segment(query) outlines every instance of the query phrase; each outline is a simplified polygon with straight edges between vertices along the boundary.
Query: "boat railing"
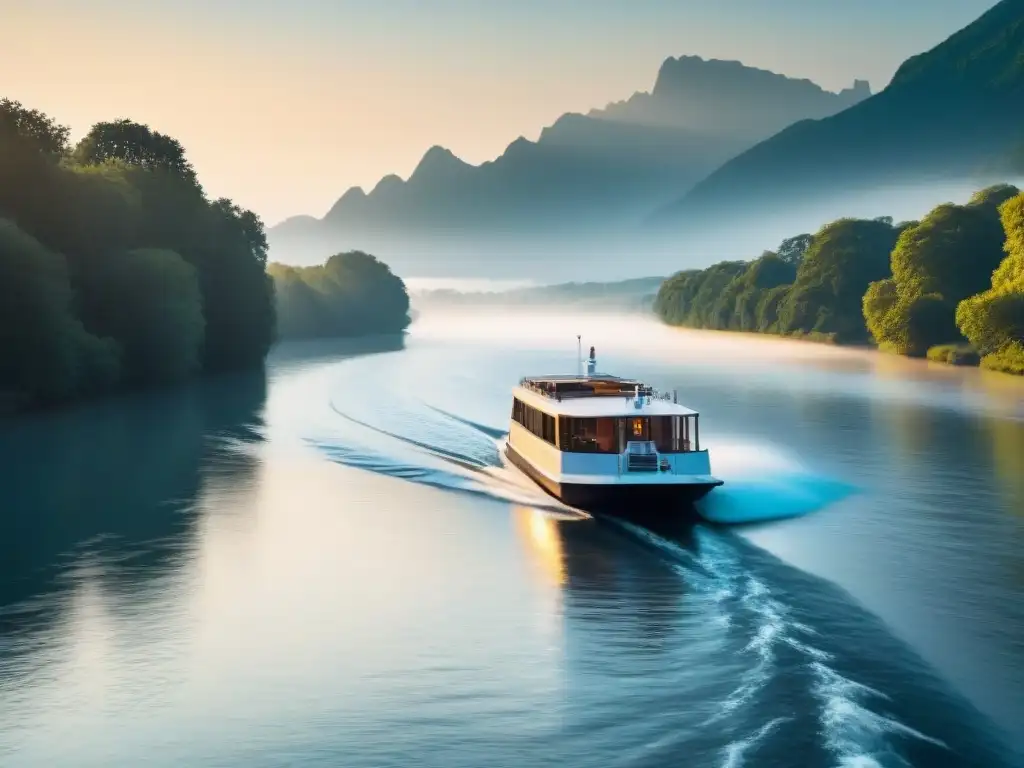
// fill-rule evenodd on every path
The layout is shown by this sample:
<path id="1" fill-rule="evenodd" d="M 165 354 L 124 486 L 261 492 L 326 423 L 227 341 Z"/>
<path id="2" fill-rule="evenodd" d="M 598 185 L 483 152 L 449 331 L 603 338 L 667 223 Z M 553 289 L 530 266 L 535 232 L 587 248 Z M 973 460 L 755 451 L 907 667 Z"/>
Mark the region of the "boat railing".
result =
<path id="1" fill-rule="evenodd" d="M 521 387 L 546 397 L 558 400 L 600 397 L 621 397 L 628 400 L 642 399 L 648 402 L 655 400 L 667 402 L 675 402 L 675 394 L 660 391 L 653 387 L 643 385 L 617 390 L 596 391 L 591 389 L 560 391 L 553 385 L 549 388 L 544 386 L 535 379 L 523 378 L 519 382 Z"/>

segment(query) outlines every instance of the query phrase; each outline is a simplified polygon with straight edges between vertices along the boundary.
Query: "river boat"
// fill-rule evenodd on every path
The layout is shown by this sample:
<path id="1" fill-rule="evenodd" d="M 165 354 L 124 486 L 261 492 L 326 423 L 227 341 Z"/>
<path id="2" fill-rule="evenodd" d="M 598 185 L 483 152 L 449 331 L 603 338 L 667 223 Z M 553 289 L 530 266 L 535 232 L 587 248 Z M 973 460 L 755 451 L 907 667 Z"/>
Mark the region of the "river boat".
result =
<path id="1" fill-rule="evenodd" d="M 510 427 L 504 450 L 508 460 L 559 501 L 586 512 L 623 513 L 679 509 L 702 498 L 724 482 L 711 475 L 709 451 L 700 447 L 699 413 L 678 403 L 676 394 L 660 393 L 640 381 L 596 372 L 596 352 L 591 346 L 585 374 L 580 359 L 578 375 L 526 376 L 514 388 Z"/>

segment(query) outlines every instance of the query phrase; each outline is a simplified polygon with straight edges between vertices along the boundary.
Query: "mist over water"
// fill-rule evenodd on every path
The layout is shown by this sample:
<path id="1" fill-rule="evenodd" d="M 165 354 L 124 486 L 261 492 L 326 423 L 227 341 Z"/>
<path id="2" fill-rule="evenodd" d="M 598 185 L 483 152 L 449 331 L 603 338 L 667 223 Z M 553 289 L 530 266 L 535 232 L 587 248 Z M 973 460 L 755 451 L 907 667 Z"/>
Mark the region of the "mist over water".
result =
<path id="1" fill-rule="evenodd" d="M 502 312 L 500 316 L 424 313 L 405 339 L 289 344 L 274 350 L 263 389 L 229 412 L 222 395 L 247 388 L 200 389 L 172 408 L 164 395 L 25 422 L 0 443 L 6 455 L 29 451 L 58 474 L 17 477 L 7 496 L 22 518 L 55 532 L 78 520 L 79 529 L 23 555 L 16 587 L 0 596 L 0 763 L 7 765 L 319 765 L 839 766 L 1016 766 L 1023 747 L 1014 728 L 1024 685 L 1019 641 L 1024 621 L 1016 596 L 1024 539 L 1019 472 L 1014 459 L 1024 447 L 1017 382 L 799 342 L 671 330 L 639 317 Z M 589 518 L 560 505 L 500 459 L 513 385 L 523 374 L 574 371 L 577 333 L 597 348 L 599 370 L 641 377 L 701 412 L 701 440 L 726 485 L 708 496 L 705 514 L 764 521 L 738 527 L 700 523 L 656 509 L 625 521 Z M 86 452 L 90 434 L 113 416 L 124 429 L 102 452 Z M 155 421 L 176 426 L 175 441 L 139 442 Z M 176 470 L 158 475 L 130 471 L 149 455 Z M 96 520 L 92 499 L 119 514 Z M 67 459 L 85 452 L 93 463 L 83 469 Z M 133 497 L 100 492 L 121 486 L 136 489 Z M 132 532 L 141 514 L 153 528 Z M 934 438 L 954 432 L 957 446 Z"/>

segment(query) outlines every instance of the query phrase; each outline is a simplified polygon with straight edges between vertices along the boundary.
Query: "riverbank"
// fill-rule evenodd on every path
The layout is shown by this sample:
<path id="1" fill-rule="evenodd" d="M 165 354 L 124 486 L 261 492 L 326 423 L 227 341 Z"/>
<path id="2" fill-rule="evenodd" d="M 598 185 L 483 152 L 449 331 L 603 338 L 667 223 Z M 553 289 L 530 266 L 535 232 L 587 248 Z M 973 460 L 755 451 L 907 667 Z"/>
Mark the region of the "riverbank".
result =
<path id="1" fill-rule="evenodd" d="M 795 236 L 753 261 L 734 260 L 679 272 L 662 283 L 655 301 L 655 311 L 666 324 L 699 329 L 753 332 L 841 344 L 873 342 L 885 351 L 957 365 L 978 364 L 986 369 L 1024 375 L 1024 196 L 1016 186 L 1001 184 L 982 189 L 963 205 L 941 204 L 920 221 L 893 223 L 892 217 L 835 220 L 815 233 Z"/>

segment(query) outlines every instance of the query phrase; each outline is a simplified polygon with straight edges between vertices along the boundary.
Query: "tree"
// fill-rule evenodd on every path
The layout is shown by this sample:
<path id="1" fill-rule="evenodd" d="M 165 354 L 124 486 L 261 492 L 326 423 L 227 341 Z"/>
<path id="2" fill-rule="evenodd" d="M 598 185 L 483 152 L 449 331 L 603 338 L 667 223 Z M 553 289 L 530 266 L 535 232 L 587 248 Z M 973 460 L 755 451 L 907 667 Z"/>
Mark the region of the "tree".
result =
<path id="1" fill-rule="evenodd" d="M 183 147 L 176 139 L 152 130 L 149 126 L 126 119 L 121 119 L 111 122 L 102 122 L 95 124 L 86 136 L 77 145 L 74 152 L 74 161 L 86 165 L 100 164 L 112 160 L 116 160 L 148 170 L 160 170 L 170 172 L 194 182 L 196 178 L 194 170 L 186 157 Z"/>
<path id="2" fill-rule="evenodd" d="M 693 299 L 707 273 L 703 270 L 692 269 L 678 272 L 666 279 L 659 288 L 654 304 L 655 312 L 667 323 L 673 325 L 690 325 L 690 313 L 692 309 Z"/>
<path id="3" fill-rule="evenodd" d="M 975 193 L 970 199 L 967 205 L 971 207 L 983 209 L 997 217 L 999 207 L 1007 201 L 1020 194 L 1020 189 L 1010 184 L 1002 183 L 987 187 Z"/>
<path id="4" fill-rule="evenodd" d="M 897 346 L 900 333 L 898 320 L 894 312 L 900 300 L 900 294 L 896 283 L 891 277 L 883 280 L 872 282 L 865 293 L 862 304 L 863 312 L 868 330 L 877 343 L 891 351 L 898 351 Z"/>
<path id="5" fill-rule="evenodd" d="M 871 283 L 886 278 L 889 272 L 889 255 L 896 240 L 896 230 L 886 222 L 858 219 L 841 219 L 825 226 L 816 234 L 798 270 L 793 286 L 778 310 L 778 328 L 785 334 L 817 333 L 832 335 L 839 342 L 854 342 L 866 340 L 868 336 L 863 313 L 863 297 Z"/>
<path id="6" fill-rule="evenodd" d="M 1024 292 L 1002 292 L 991 290 L 962 301 L 957 309 L 956 319 L 959 329 L 981 355 L 994 354 L 1012 343 L 1024 341 Z"/>
<path id="7" fill-rule="evenodd" d="M 4 98 L 0 102 L 0 140 L 17 137 L 29 143 L 39 152 L 58 156 L 64 154 L 67 150 L 70 129 L 60 124 L 40 111 L 26 108 L 19 102 Z"/>
<path id="8" fill-rule="evenodd" d="M 109 255 L 92 281 L 93 295 L 103 309 L 93 320 L 99 332 L 117 340 L 123 351 L 123 368 L 125 380 L 129 383 L 151 385 L 181 381 L 199 370 L 204 339 L 204 320 L 201 295 L 195 269 L 171 250 L 143 249 Z"/>
<path id="9" fill-rule="evenodd" d="M 803 259 L 813 240 L 813 235 L 806 233 L 785 239 L 776 250 L 776 255 L 783 261 L 795 267 L 798 266 Z"/>
<path id="10" fill-rule="evenodd" d="M 268 252 L 268 245 L 263 221 L 253 212 L 242 208 L 226 198 L 218 198 L 211 206 L 215 215 L 220 217 L 223 222 L 229 222 L 235 233 L 246 246 L 254 261 L 262 265 L 266 264 Z"/>
<path id="11" fill-rule="evenodd" d="M 409 322 L 409 299 L 404 283 L 384 264 L 371 255 L 358 251 L 333 255 L 323 266 L 299 268 L 276 264 L 270 265 L 269 271 L 275 282 L 276 309 L 279 337 L 284 338 L 298 338 L 396 333 L 406 328 Z"/>
<path id="12" fill-rule="evenodd" d="M 792 286 L 787 283 L 765 291 L 761 296 L 757 306 L 756 314 L 757 330 L 766 333 L 778 333 L 778 316 L 779 308 L 785 301 Z"/>
<path id="13" fill-rule="evenodd" d="M 902 292 L 936 293 L 954 303 L 987 287 L 993 270 L 998 266 L 1003 254 L 1004 233 L 997 216 L 991 216 L 986 207 L 978 205 L 961 206 L 946 204 L 933 209 L 917 226 L 909 228 L 901 234 L 891 259 L 892 273 Z"/>
<path id="14" fill-rule="evenodd" d="M 994 290 L 1024 292 L 1024 193 L 1004 203 L 999 210 L 1006 237 L 1004 249 L 1007 255 L 993 274 L 992 285 Z"/>
<path id="15" fill-rule="evenodd" d="M 42 403 L 67 399 L 78 394 L 108 387 L 116 381 L 118 374 L 118 349 L 112 341 L 89 335 L 73 313 L 72 290 L 64 257 L 49 250 L 9 221 L 0 219 L 0 350 L 0 391 L 12 392 Z"/>
<path id="16" fill-rule="evenodd" d="M 1008 358 L 1002 367 L 1015 372 L 1024 372 L 1024 193 L 1018 195 L 1002 203 L 999 209 L 1000 218 L 1006 238 L 1004 248 L 1006 256 L 992 274 L 991 284 L 988 289 L 965 299 L 956 308 L 956 321 L 959 329 L 978 351 L 985 356 L 1003 356 Z"/>
<path id="17" fill-rule="evenodd" d="M 262 362 L 273 340 L 275 322 L 274 311 L 273 282 L 266 272 L 267 245 L 262 222 L 253 214 L 233 204 L 230 200 L 220 199 L 208 206 L 202 217 L 198 240 L 183 255 L 197 267 L 202 290 L 207 327 L 204 364 L 208 370 L 225 370 L 251 367 Z"/>
<path id="18" fill-rule="evenodd" d="M 977 192 L 967 205 L 944 204 L 937 207 L 922 220 L 901 232 L 891 257 L 892 280 L 883 294 L 890 303 L 882 301 L 883 293 L 868 291 L 863 304 L 864 316 L 872 335 L 881 346 L 901 354 L 924 355 L 931 346 L 956 341 L 959 334 L 955 320 L 957 304 L 962 300 L 983 290 L 989 285 L 992 272 L 1002 259 L 1004 232 L 998 217 L 998 206 L 1018 190 L 1008 185 L 996 185 Z"/>

